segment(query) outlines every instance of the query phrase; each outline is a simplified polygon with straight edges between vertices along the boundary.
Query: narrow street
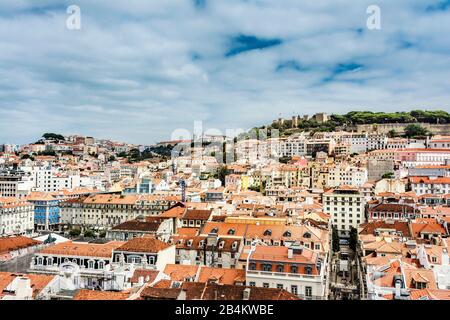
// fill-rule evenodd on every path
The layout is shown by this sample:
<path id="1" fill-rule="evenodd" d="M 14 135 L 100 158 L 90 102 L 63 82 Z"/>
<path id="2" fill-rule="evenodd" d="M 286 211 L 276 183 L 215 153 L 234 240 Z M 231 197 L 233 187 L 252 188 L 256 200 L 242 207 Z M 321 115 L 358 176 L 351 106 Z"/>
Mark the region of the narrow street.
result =
<path id="1" fill-rule="evenodd" d="M 329 300 L 351 300 L 358 299 L 358 292 L 357 288 L 358 278 L 354 252 L 346 245 L 340 245 L 340 251 L 333 254 L 331 262 Z"/>

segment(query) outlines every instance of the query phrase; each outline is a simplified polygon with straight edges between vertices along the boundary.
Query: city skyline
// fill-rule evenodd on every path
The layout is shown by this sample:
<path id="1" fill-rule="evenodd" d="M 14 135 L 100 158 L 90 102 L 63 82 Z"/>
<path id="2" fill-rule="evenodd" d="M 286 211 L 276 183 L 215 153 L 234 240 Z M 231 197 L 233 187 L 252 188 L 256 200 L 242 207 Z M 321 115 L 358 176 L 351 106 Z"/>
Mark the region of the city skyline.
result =
<path id="1" fill-rule="evenodd" d="M 217 1 L 154 1 L 147 3 L 128 1 L 126 6 L 117 2 L 101 2 L 78 1 L 81 15 L 81 30 L 70 30 L 65 26 L 71 2 L 47 0 L 37 4 L 30 1 L 2 1 L 0 7 L 0 71 L 3 75 L 0 85 L 0 142 L 28 143 L 45 132 L 88 135 L 139 144 L 150 144 L 170 138 L 171 132 L 178 128 L 190 129 L 195 121 L 203 121 L 205 128 L 249 128 L 268 123 L 280 114 L 287 118 L 294 114 L 311 114 L 315 111 L 344 113 L 351 110 L 400 111 L 415 109 L 450 109 L 447 104 L 450 97 L 447 70 L 450 65 L 449 44 L 443 40 L 450 30 L 448 1 L 398 1 L 394 3 L 379 0 L 381 30 L 370 30 L 367 26 L 369 0 L 354 5 L 341 1 L 300 4 L 295 1 L 229 1 L 225 4 Z"/>

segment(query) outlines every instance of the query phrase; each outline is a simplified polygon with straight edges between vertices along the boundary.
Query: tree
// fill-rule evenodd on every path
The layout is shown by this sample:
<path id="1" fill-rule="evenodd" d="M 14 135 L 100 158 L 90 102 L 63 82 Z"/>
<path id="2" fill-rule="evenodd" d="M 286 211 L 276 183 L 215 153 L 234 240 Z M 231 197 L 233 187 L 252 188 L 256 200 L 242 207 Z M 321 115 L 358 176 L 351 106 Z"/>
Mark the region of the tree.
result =
<path id="1" fill-rule="evenodd" d="M 280 157 L 279 160 L 280 163 L 286 164 L 293 159 L 292 158 L 292 157 L 285 156 L 287 157 Z"/>
<path id="2" fill-rule="evenodd" d="M 93 238 L 95 235 L 93 230 L 87 229 L 89 230 L 85 230 L 84 233 L 84 237 L 91 238 Z"/>
<path id="3" fill-rule="evenodd" d="M 21 159 L 29 159 L 33 161 L 34 161 L 34 157 L 30 156 L 32 155 L 27 154 L 23 154 L 21 157 Z"/>
<path id="4" fill-rule="evenodd" d="M 404 130 L 405 136 L 409 138 L 413 138 L 418 137 L 425 136 L 428 134 L 428 130 L 427 130 L 419 125 L 417 124 L 411 124 L 407 126 L 406 126 Z"/>
<path id="5" fill-rule="evenodd" d="M 81 230 L 79 229 L 72 229 L 69 231 L 69 235 L 72 237 L 77 237 L 81 234 Z"/>
<path id="6" fill-rule="evenodd" d="M 112 156 L 109 156 L 108 160 L 109 162 L 113 162 L 116 161 L 116 157 L 114 155 L 110 155 Z"/>
<path id="7" fill-rule="evenodd" d="M 358 238 L 358 233 L 356 228 L 352 227 L 351 226 L 349 242 L 349 247 L 354 251 L 356 251 L 357 244 Z"/>
<path id="8" fill-rule="evenodd" d="M 56 156 L 56 152 L 53 150 L 46 150 L 44 151 L 38 152 L 37 155 L 44 156 Z"/>
<path id="9" fill-rule="evenodd" d="M 388 172 L 382 175 L 382 179 L 390 179 L 394 178 L 394 173 L 392 172 Z"/>
<path id="10" fill-rule="evenodd" d="M 333 226 L 332 229 L 332 244 L 333 252 L 338 252 L 340 251 L 339 238 L 338 231 L 336 226 Z"/>
<path id="11" fill-rule="evenodd" d="M 65 140 L 64 136 L 60 134 L 50 133 L 45 133 L 42 137 L 45 139 L 50 140 L 65 141 Z"/>
<path id="12" fill-rule="evenodd" d="M 99 235 L 100 238 L 105 238 L 106 236 L 106 231 L 102 231 Z"/>
<path id="13" fill-rule="evenodd" d="M 222 183 L 223 187 L 225 184 L 225 176 L 229 174 L 229 170 L 228 170 L 227 166 L 223 165 L 219 167 L 214 175 L 214 178 L 219 179 Z"/>
<path id="14" fill-rule="evenodd" d="M 389 131 L 387 135 L 388 135 L 389 138 L 394 138 L 399 136 L 398 132 L 395 130 L 393 129 Z"/>

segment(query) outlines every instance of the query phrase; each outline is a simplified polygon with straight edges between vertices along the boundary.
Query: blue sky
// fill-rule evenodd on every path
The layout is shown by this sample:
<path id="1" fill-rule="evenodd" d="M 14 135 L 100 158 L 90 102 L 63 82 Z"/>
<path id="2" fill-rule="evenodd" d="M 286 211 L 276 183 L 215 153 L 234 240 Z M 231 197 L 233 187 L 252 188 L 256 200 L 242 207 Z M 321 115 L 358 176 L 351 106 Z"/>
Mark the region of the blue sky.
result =
<path id="1" fill-rule="evenodd" d="M 287 117 L 297 114 L 312 114 L 319 111 L 342 113 L 352 110 L 399 111 L 421 108 L 450 110 L 450 40 L 450 0 L 325 1 L 271 0 L 133 0 L 121 1 L 1 0 L 0 6 L 0 143 L 23 143 L 35 141 L 43 132 L 76 133 L 143 144 L 168 139 L 177 127 L 192 130 L 194 121 L 203 121 L 204 129 L 248 128 L 265 124 L 281 115 Z M 66 29 L 67 8 L 71 3 L 81 7 L 82 28 L 78 32 Z M 367 7 L 376 3 L 381 9 L 381 30 L 366 29 Z"/>

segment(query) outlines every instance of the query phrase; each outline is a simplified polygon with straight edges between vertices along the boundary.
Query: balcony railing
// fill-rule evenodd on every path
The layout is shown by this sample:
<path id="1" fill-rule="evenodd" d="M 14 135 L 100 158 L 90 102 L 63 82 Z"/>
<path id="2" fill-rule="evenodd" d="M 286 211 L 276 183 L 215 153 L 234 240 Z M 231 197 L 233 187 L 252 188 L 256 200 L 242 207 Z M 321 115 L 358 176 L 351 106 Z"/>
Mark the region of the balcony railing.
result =
<path id="1" fill-rule="evenodd" d="M 319 275 L 309 275 L 305 274 L 289 273 L 274 272 L 266 271 L 248 270 L 247 273 L 249 275 L 269 276 L 278 277 L 291 278 L 295 278 L 300 280 L 317 281 L 321 281 L 322 277 Z"/>

